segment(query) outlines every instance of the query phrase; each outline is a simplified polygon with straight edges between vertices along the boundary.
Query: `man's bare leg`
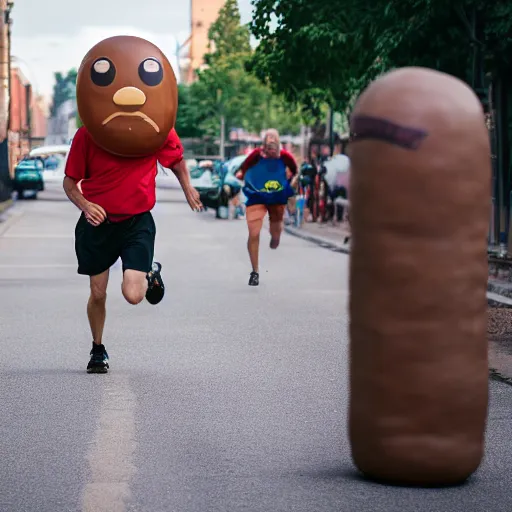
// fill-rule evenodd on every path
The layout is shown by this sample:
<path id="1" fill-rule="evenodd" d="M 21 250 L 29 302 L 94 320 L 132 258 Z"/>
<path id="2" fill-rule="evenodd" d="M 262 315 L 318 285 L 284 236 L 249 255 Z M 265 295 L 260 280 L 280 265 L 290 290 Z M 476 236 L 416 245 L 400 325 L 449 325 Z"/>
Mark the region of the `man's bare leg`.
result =
<path id="1" fill-rule="evenodd" d="M 283 224 L 284 214 L 286 206 L 284 205 L 275 205 L 269 208 L 269 214 L 270 220 L 269 225 L 269 229 L 271 237 L 270 248 L 273 249 L 277 249 L 280 243 L 280 240 L 283 229 Z"/>
<path id="2" fill-rule="evenodd" d="M 262 227 L 263 221 L 261 220 L 254 220 L 248 223 L 249 229 L 249 234 L 248 241 L 247 245 L 251 264 L 253 272 L 259 273 L 259 249 L 260 235 Z"/>
<path id="3" fill-rule="evenodd" d="M 259 286 L 259 249 L 260 235 L 263 224 L 263 220 L 267 212 L 267 206 L 258 204 L 247 207 L 246 216 L 249 234 L 247 246 L 252 267 L 249 283 L 250 286 Z"/>
<path id="4" fill-rule="evenodd" d="M 90 286 L 91 292 L 87 307 L 87 312 L 94 344 L 101 345 L 106 316 L 106 306 L 107 288 L 109 276 L 109 269 L 101 274 L 95 276 L 91 276 L 90 281 Z"/>
<path id="5" fill-rule="evenodd" d="M 269 229 L 271 237 L 270 248 L 273 249 L 277 249 L 280 243 L 280 239 L 283 228 L 283 221 L 274 221 L 270 222 Z"/>
<path id="6" fill-rule="evenodd" d="M 122 292 L 124 297 L 129 304 L 136 305 L 140 303 L 145 298 L 148 288 L 147 273 L 130 269 L 126 269 L 123 275 Z"/>
<path id="7" fill-rule="evenodd" d="M 87 307 L 87 312 L 93 339 L 93 347 L 90 354 L 91 358 L 87 367 L 87 373 L 98 373 L 102 374 L 107 373 L 109 366 L 109 361 L 108 354 L 102 342 L 103 333 L 106 316 L 106 306 L 107 288 L 109 276 L 109 270 L 97 275 L 90 277 L 90 287 L 91 291 Z"/>

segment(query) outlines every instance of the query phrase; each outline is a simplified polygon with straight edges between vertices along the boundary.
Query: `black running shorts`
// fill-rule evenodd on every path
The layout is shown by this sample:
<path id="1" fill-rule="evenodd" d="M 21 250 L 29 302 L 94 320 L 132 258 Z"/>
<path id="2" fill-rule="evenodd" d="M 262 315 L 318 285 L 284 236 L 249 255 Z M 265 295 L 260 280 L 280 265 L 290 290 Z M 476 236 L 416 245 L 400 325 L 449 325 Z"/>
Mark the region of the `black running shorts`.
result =
<path id="1" fill-rule="evenodd" d="M 149 211 L 120 222 L 111 222 L 107 220 L 97 227 L 88 223 L 82 212 L 75 229 L 75 249 L 78 261 L 78 274 L 92 276 L 100 274 L 109 269 L 120 257 L 123 265 L 123 271 L 130 269 L 149 273 L 153 262 L 156 228 L 153 217 Z"/>

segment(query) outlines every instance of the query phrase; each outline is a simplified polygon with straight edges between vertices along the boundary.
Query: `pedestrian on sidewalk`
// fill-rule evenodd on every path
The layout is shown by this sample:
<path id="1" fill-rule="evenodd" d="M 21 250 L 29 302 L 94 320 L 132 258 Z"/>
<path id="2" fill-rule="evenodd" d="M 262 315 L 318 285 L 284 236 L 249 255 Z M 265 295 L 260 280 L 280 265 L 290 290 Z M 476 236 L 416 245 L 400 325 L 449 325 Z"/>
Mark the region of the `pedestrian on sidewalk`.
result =
<path id="1" fill-rule="evenodd" d="M 145 298 L 154 306 L 162 300 L 165 290 L 161 274 L 162 264 L 153 261 L 156 227 L 151 213 L 156 201 L 157 162 L 175 173 L 191 208 L 196 211 L 202 210 L 199 194 L 191 185 L 180 140 L 174 128 L 177 106 L 177 89 L 175 76 L 168 61 L 157 47 L 140 38 L 121 36 L 104 40 L 91 49 L 84 59 L 78 73 L 77 96 L 79 113 L 84 125 L 75 135 L 69 153 L 65 170 L 64 189 L 70 200 L 82 211 L 75 230 L 75 248 L 78 261 L 78 273 L 90 277 L 90 294 L 87 309 L 93 342 L 87 373 L 106 373 L 109 367 L 109 357 L 102 340 L 106 313 L 106 295 L 110 268 L 121 257 L 123 268 L 122 293 L 127 302 L 133 305 L 139 304 Z"/>
<path id="2" fill-rule="evenodd" d="M 259 247 L 260 235 L 265 215 L 269 214 L 271 242 L 270 240 L 270 249 L 278 249 L 283 228 L 283 218 L 288 201 L 295 193 L 290 184 L 290 179 L 297 174 L 297 165 L 295 159 L 291 153 L 281 148 L 279 133 L 274 129 L 270 129 L 265 134 L 262 147 L 256 149 L 248 155 L 237 174 L 237 178 L 245 181 L 243 192 L 247 198 L 246 207 L 246 217 L 249 231 L 248 244 L 248 250 L 252 268 L 249 281 L 249 286 L 259 286 Z M 290 176 L 286 176 L 288 167 Z"/>

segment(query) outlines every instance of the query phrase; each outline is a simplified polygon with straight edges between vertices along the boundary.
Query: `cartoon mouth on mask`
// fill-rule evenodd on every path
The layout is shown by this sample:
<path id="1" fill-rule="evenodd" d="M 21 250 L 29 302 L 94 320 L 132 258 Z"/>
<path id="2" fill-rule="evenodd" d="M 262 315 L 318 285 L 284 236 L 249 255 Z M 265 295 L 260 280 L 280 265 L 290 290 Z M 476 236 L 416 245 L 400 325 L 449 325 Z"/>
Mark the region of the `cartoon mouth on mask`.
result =
<path id="1" fill-rule="evenodd" d="M 157 124 L 149 117 L 145 114 L 139 111 L 134 112 L 116 112 L 107 117 L 102 123 L 103 126 L 107 125 L 111 121 L 116 118 L 121 117 L 139 117 L 145 121 L 152 126 L 157 133 L 160 133 L 160 130 Z"/>

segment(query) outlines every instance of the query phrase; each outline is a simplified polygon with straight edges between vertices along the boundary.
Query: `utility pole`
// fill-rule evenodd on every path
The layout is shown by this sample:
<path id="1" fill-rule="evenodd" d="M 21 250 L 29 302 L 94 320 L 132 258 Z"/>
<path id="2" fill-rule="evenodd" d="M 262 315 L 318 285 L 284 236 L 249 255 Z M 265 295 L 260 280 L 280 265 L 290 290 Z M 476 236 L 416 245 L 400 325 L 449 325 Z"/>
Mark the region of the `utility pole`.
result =
<path id="1" fill-rule="evenodd" d="M 221 123 L 220 144 L 220 156 L 223 161 L 225 158 L 225 118 L 223 114 L 221 114 L 221 118 L 220 119 Z"/>
<path id="2" fill-rule="evenodd" d="M 25 85 L 26 105 L 27 135 L 29 152 L 32 148 L 32 88 L 31 84 Z"/>
<path id="3" fill-rule="evenodd" d="M 334 143 L 335 139 L 334 126 L 334 118 L 335 114 L 334 110 L 332 106 L 330 106 L 329 123 L 329 138 L 330 154 L 331 158 L 334 154 Z"/>
<path id="4" fill-rule="evenodd" d="M 220 157 L 223 161 L 225 158 L 225 119 L 223 106 L 222 99 L 222 90 L 218 88 L 217 93 L 217 98 L 219 110 L 220 118 L 220 138 L 219 151 Z"/>

